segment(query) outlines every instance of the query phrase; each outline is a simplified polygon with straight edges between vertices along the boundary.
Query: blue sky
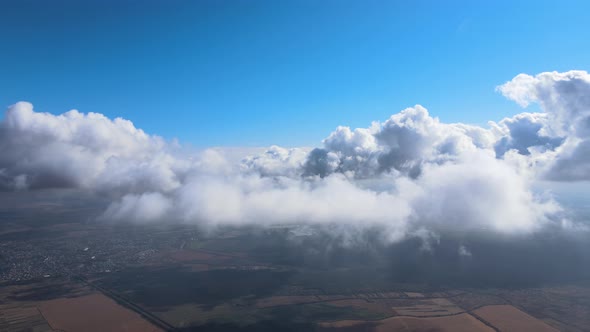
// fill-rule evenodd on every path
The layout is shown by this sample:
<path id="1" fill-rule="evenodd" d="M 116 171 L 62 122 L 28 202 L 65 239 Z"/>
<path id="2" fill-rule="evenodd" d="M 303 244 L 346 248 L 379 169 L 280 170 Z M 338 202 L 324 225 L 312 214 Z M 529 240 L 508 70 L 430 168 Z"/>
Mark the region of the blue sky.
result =
<path id="1" fill-rule="evenodd" d="M 127 118 L 146 131 L 200 147 L 215 146 L 317 145 L 336 126 L 366 127 L 374 120 L 383 120 L 405 107 L 422 104 L 443 121 L 482 124 L 519 112 L 519 107 L 494 91 L 494 87 L 523 72 L 533 74 L 545 71 L 579 69 L 588 70 L 590 62 L 590 22 L 587 18 L 590 2 L 584 1 L 164 1 L 4 1 L 0 1 L 0 105 L 5 108 L 19 100 L 31 101 L 37 110 L 57 114 L 71 109 Z"/>

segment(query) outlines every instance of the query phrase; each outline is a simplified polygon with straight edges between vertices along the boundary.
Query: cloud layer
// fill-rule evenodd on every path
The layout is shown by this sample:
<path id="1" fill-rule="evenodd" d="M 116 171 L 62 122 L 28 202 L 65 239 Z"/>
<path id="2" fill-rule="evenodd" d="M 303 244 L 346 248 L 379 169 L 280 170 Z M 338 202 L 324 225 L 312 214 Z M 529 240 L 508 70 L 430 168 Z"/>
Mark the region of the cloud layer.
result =
<path id="1" fill-rule="evenodd" d="M 549 195 L 531 190 L 537 181 L 575 181 L 590 180 L 590 75 L 582 70 L 562 73 L 552 72 L 533 76 L 522 74 L 497 88 L 500 93 L 524 107 L 532 103 L 540 104 L 541 113 L 523 113 L 489 124 L 488 128 L 458 123 L 446 124 L 431 116 L 420 104 L 401 111 L 383 122 L 375 122 L 366 128 L 337 127 L 316 149 L 271 147 L 263 152 L 245 156 L 237 163 L 225 150 L 213 149 L 189 154 L 176 144 L 146 133 L 127 120 L 117 118 L 113 120 L 96 113 L 84 114 L 74 110 L 60 115 L 36 112 L 30 103 L 20 102 L 10 107 L 0 125 L 0 190 L 19 191 L 49 188 L 74 188 L 107 196 L 112 202 L 100 216 L 101 220 L 148 222 L 178 221 L 203 225 L 231 224 L 324 223 L 383 228 L 384 240 L 395 241 L 411 234 L 449 230 L 461 232 L 478 231 L 512 234 L 529 232 L 551 226 L 567 224 L 562 209 Z M 470 252 L 464 248 L 463 256 Z"/>

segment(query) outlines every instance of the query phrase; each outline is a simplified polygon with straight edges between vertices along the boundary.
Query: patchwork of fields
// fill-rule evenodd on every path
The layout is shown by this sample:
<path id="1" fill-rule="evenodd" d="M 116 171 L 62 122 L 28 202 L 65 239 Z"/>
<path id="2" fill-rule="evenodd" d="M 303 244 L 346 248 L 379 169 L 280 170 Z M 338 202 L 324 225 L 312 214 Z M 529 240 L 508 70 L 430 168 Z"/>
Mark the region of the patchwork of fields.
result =
<path id="1" fill-rule="evenodd" d="M 324 257 L 302 255 L 281 244 L 272 234 L 240 233 L 234 229 L 225 233 L 196 237 L 195 232 L 133 233 L 133 249 L 116 255 L 130 264 L 111 270 L 96 271 L 91 268 L 78 269 L 87 273 L 52 275 L 20 281 L 3 281 L 0 285 L 0 331 L 114 331 L 343 331 L 459 331 L 574 331 L 588 331 L 590 312 L 590 288 L 581 283 L 558 286 L 522 288 L 454 287 L 391 280 L 390 274 L 374 261 L 365 264 L 360 258 L 350 263 L 339 257 L 330 259 L 328 268 Z M 150 248 L 141 237 L 167 237 L 166 246 Z M 70 232 L 73 241 L 93 232 Z M 100 257 L 104 265 L 115 266 L 107 257 Z M 80 244 L 80 252 L 88 251 L 86 244 Z M 133 255 L 134 259 L 129 259 L 124 255 Z M 92 258 L 87 264 L 95 264 Z M 123 239 L 117 244 L 123 246 Z"/>

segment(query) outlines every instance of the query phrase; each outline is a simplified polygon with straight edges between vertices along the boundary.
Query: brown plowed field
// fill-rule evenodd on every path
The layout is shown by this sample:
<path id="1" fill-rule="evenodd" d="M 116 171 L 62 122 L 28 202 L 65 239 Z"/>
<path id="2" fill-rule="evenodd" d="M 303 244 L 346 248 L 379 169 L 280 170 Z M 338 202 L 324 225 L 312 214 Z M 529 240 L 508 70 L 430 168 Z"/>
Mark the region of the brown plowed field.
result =
<path id="1" fill-rule="evenodd" d="M 38 307 L 44 317 L 53 329 L 57 330 L 83 332 L 101 332 L 105 331 L 116 332 L 158 332 L 162 330 L 145 320 L 138 314 L 125 308 L 109 298 L 101 294 L 92 294 L 73 298 L 62 298 L 40 302 Z"/>
<path id="2" fill-rule="evenodd" d="M 506 332 L 558 332 L 558 330 L 550 326 L 542 321 L 527 314 L 511 305 L 490 305 L 474 310 L 473 313 L 490 323 L 501 331 Z"/>
<path id="3" fill-rule="evenodd" d="M 457 315 L 442 317 L 417 318 L 409 317 L 393 317 L 370 323 L 363 321 L 357 321 L 351 320 L 323 323 L 319 324 L 326 331 L 334 330 L 351 331 L 366 331 L 369 327 L 369 331 L 380 332 L 410 331 L 415 332 L 429 332 L 433 331 L 442 332 L 494 332 L 494 330 L 481 322 L 474 317 L 466 313 Z"/>

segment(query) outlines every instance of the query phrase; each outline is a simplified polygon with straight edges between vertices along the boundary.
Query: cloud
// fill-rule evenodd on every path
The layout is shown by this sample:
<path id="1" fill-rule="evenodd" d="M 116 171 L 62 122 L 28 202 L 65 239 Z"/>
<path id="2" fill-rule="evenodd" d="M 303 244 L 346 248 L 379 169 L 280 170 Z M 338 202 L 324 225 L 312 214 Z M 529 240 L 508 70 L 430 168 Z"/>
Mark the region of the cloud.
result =
<path id="1" fill-rule="evenodd" d="M 494 138 L 492 131 L 477 127 L 463 124 L 443 124 L 436 118 L 431 117 L 426 109 L 419 104 L 393 115 L 383 123 L 375 122 L 368 128 L 359 128 L 352 130 L 348 127 L 339 127 L 324 140 L 324 148 L 316 150 L 310 154 L 306 166 L 306 173 L 324 176 L 335 172 L 348 173 L 358 178 L 369 178 L 380 174 L 393 172 L 403 174 L 415 178 L 420 175 L 423 163 L 436 162 L 441 162 L 452 159 L 464 153 L 482 148 L 489 148 L 493 144 Z"/>
<path id="2" fill-rule="evenodd" d="M 496 159 L 491 153 L 479 152 L 462 157 L 460 161 L 438 165 L 428 165 L 423 174 L 416 182 L 421 192 L 413 202 L 416 222 L 423 223 L 434 229 L 442 230 L 449 228 L 465 231 L 493 231 L 503 233 L 520 233 L 538 229 L 551 222 L 561 209 L 552 199 L 534 194 L 530 189 L 531 183 L 513 167 L 504 161 Z"/>
<path id="3" fill-rule="evenodd" d="M 101 114 L 93 113 L 83 114 L 75 110 L 59 115 L 35 112 L 31 103 L 19 102 L 9 108 L 0 126 L 0 167 L 3 179 L 0 183 L 4 189 L 17 188 L 87 188 L 93 190 L 120 188 L 124 192 L 128 191 L 141 192 L 148 190 L 170 190 L 180 185 L 178 177 L 187 166 L 184 162 L 174 159 L 165 151 L 166 143 L 160 137 L 148 135 L 141 130 L 134 127 L 130 121 L 119 118 L 111 120 Z"/>
<path id="4" fill-rule="evenodd" d="M 137 195 L 135 194 L 127 194 L 118 201 L 111 203 L 104 213 L 101 215 L 100 219 L 104 220 L 119 221 L 136 221 L 147 222 L 162 221 L 171 211 L 173 204 L 170 199 L 158 192 L 149 192 Z"/>
<path id="5" fill-rule="evenodd" d="M 466 246 L 462 245 L 461 245 L 458 250 L 458 252 L 459 256 L 466 257 L 472 257 L 472 254 Z"/>
<path id="6" fill-rule="evenodd" d="M 585 126 L 584 122 L 577 122 L 588 117 L 588 106 L 590 103 L 590 75 L 585 71 L 569 71 L 564 73 L 554 72 L 547 72 L 532 76 L 525 74 L 520 74 L 510 81 L 498 87 L 499 91 L 508 98 L 515 101 L 523 107 L 527 107 L 531 103 L 539 103 L 542 109 L 551 115 L 552 120 L 557 121 L 558 129 L 564 130 L 565 133 L 570 133 L 576 126 L 581 124 Z"/>
<path id="7" fill-rule="evenodd" d="M 392 229 L 404 228 L 404 223 L 411 211 L 407 201 L 395 194 L 361 189 L 341 175 L 307 181 L 302 181 L 284 177 L 272 178 L 249 175 L 237 175 L 230 177 L 201 177 L 190 180 L 177 194 L 178 210 L 182 219 L 188 221 L 196 220 L 203 223 L 246 224 L 251 223 L 256 224 L 333 223 L 368 225 L 380 224 Z"/>
<path id="8" fill-rule="evenodd" d="M 590 180 L 590 112 L 590 75 L 584 71 L 571 71 L 563 73 L 551 72 L 542 73 L 535 76 L 521 74 L 497 88 L 503 95 L 525 107 L 532 103 L 538 103 L 544 113 L 519 115 L 511 120 L 505 120 L 504 126 L 508 127 L 512 122 L 513 128 L 509 128 L 510 132 L 506 139 L 507 142 L 514 142 L 516 148 L 521 152 L 525 152 L 524 148 L 535 146 L 550 149 L 556 152 L 544 171 L 545 177 L 551 180 L 566 181 Z M 515 128 L 513 123 L 519 123 Z M 499 148 L 503 149 L 501 141 Z"/>
<path id="9" fill-rule="evenodd" d="M 262 176 L 289 176 L 294 177 L 298 175 L 299 170 L 305 162 L 308 154 L 308 149 L 302 148 L 285 149 L 278 146 L 272 146 L 261 154 L 248 156 L 242 160 L 241 165 L 244 171 L 260 174 Z"/>
<path id="10" fill-rule="evenodd" d="M 502 138 L 495 144 L 494 148 L 497 156 L 501 157 L 510 150 L 514 150 L 523 155 L 530 155 L 531 152 L 529 148 L 534 147 L 549 150 L 553 150 L 561 145 L 564 141 L 564 137 L 553 137 L 549 134 L 545 132 L 549 125 L 548 114 L 544 113 L 522 113 L 510 118 L 506 118 L 501 121 L 495 127 L 501 134 Z"/>
<path id="11" fill-rule="evenodd" d="M 490 124 L 488 128 L 458 123 L 443 123 L 419 105 L 405 109 L 382 122 L 374 122 L 366 128 L 337 127 L 316 149 L 271 147 L 263 151 L 214 148 L 196 152 L 187 151 L 177 144 L 143 132 L 127 120 L 117 118 L 113 120 L 96 113 L 84 114 L 74 110 L 60 115 L 35 112 L 31 104 L 20 102 L 10 107 L 0 125 L 0 189 L 18 191 L 48 188 L 71 188 L 99 195 L 109 201 L 100 220 L 144 222 L 171 221 L 193 223 L 207 227 L 223 224 L 332 224 L 363 228 L 377 227 L 382 230 L 382 239 L 389 242 L 411 237 L 421 238 L 426 249 L 433 246 L 440 233 L 490 232 L 497 234 L 524 234 L 564 224 L 564 210 L 547 194 L 533 189 L 537 181 L 546 179 L 574 181 L 590 179 L 589 80 L 588 73 L 576 71 L 564 73 L 543 73 L 536 76 L 520 75 L 498 88 L 502 94 L 524 106 L 534 102 L 541 105 L 543 113 L 523 113 Z"/>

